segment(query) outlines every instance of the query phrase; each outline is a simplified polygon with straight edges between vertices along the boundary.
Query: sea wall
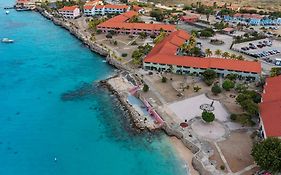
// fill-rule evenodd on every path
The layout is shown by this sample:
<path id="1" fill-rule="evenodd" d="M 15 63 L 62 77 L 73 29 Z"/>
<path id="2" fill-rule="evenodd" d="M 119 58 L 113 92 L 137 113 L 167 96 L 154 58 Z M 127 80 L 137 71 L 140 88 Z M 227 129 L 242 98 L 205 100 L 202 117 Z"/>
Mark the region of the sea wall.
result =
<path id="1" fill-rule="evenodd" d="M 217 170 L 216 170 L 215 166 L 210 163 L 209 160 L 209 155 L 203 152 L 201 146 L 200 142 L 196 142 L 190 138 L 185 136 L 184 135 L 181 130 L 174 128 L 171 127 L 165 122 L 162 127 L 162 128 L 166 133 L 169 136 L 174 136 L 181 140 L 182 142 L 194 155 L 192 159 L 192 164 L 194 168 L 195 169 L 202 175 L 221 175 L 224 173 Z"/>

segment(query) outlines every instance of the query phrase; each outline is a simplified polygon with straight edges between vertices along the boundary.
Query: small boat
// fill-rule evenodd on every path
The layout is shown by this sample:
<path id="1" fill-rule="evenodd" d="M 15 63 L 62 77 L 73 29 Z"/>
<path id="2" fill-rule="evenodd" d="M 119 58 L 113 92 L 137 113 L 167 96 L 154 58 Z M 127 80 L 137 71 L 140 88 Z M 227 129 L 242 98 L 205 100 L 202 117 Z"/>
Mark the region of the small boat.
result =
<path id="1" fill-rule="evenodd" d="M 8 10 L 4 13 L 6 13 L 7 16 L 10 12 Z"/>
<path id="2" fill-rule="evenodd" d="M 15 41 L 8 38 L 3 38 L 1 41 L 1 42 L 6 43 L 13 43 Z"/>

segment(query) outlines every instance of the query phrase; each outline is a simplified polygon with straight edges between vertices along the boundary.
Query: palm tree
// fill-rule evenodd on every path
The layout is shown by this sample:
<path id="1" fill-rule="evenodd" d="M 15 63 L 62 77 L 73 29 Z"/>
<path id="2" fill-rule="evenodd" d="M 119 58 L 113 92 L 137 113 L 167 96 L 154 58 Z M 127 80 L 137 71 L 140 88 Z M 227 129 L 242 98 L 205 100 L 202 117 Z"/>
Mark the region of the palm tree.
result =
<path id="1" fill-rule="evenodd" d="M 231 59 L 236 59 L 236 54 L 232 53 L 230 56 Z"/>
<path id="2" fill-rule="evenodd" d="M 209 57 L 213 54 L 211 50 L 209 48 L 205 50 L 205 53 L 207 57 Z"/>
<path id="3" fill-rule="evenodd" d="M 223 59 L 224 57 L 225 59 L 230 57 L 230 56 L 229 52 L 224 52 L 222 55 Z"/>
<path id="4" fill-rule="evenodd" d="M 241 55 L 240 55 L 235 58 L 238 60 L 244 60 L 244 57 Z"/>
<path id="5" fill-rule="evenodd" d="M 222 51 L 219 49 L 218 49 L 215 51 L 215 55 L 219 57 L 222 55 Z"/>

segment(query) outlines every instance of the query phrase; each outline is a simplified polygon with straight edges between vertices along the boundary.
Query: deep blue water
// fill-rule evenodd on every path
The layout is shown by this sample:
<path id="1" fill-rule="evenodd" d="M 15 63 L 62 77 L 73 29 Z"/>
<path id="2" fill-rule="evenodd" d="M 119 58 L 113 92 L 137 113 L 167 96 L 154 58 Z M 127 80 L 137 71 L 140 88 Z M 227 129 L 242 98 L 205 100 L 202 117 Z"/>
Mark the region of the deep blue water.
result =
<path id="1" fill-rule="evenodd" d="M 112 174 L 121 175 L 170 175 L 181 174 L 185 171 L 179 160 L 175 158 L 175 153 L 166 137 L 161 133 L 152 136 L 148 133 L 139 134 L 130 129 L 126 114 L 118 104 L 117 99 L 104 89 L 93 87 L 93 82 L 103 79 L 114 73 L 114 69 L 102 61 L 102 57 L 92 53 L 70 34 L 34 12 L 18 12 L 11 10 L 10 15 L 5 15 L 3 6 L 14 3 L 12 0 L 0 0 L 0 38 L 6 37 L 16 40 L 13 44 L 0 43 L 0 175 L 108 175 Z"/>

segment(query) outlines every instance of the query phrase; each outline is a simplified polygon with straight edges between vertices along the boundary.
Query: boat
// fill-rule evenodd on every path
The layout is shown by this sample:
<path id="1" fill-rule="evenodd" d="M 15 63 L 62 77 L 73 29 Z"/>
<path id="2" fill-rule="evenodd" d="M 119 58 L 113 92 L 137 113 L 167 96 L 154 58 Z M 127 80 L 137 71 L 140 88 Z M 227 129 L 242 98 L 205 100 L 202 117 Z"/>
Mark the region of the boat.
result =
<path id="1" fill-rule="evenodd" d="M 4 13 L 9 14 L 10 12 L 8 10 Z"/>
<path id="2" fill-rule="evenodd" d="M 1 42 L 6 43 L 13 43 L 15 41 L 8 38 L 3 38 L 1 41 Z"/>

